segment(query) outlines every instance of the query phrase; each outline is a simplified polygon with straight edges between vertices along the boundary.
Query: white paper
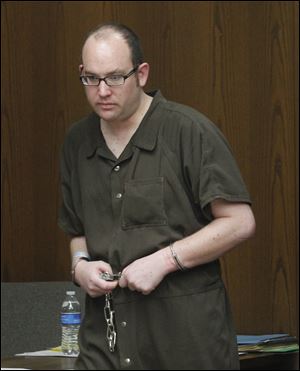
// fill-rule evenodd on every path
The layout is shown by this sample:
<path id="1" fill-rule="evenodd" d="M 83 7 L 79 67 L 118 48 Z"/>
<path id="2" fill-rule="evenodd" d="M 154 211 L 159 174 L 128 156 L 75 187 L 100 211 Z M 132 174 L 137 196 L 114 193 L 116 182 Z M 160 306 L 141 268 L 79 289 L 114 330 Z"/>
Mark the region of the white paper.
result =
<path id="1" fill-rule="evenodd" d="M 23 368 L 2 368 L 1 366 L 1 370 L 29 370 L 31 369 Z"/>
<path id="2" fill-rule="evenodd" d="M 76 358 L 78 356 L 76 355 L 66 355 L 61 352 L 62 351 L 52 350 L 40 350 L 42 351 L 28 352 L 17 354 L 15 355 L 18 356 L 31 356 L 44 357 L 72 357 Z"/>

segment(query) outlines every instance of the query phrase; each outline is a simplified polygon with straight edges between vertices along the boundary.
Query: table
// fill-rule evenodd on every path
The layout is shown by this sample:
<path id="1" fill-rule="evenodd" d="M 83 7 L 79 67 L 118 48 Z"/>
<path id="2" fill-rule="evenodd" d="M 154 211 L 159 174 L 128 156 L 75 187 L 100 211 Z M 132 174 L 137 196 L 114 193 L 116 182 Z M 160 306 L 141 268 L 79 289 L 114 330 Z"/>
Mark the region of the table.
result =
<path id="1" fill-rule="evenodd" d="M 1 359 L 1 368 L 26 368 L 34 370 L 67 370 L 74 369 L 74 366 L 76 358 L 72 357 L 42 357 L 32 356 L 34 357 L 26 356 L 11 356 L 13 357 L 8 357 Z"/>
<path id="2" fill-rule="evenodd" d="M 241 370 L 299 370 L 299 352 L 294 352 L 292 353 L 257 353 L 242 355 L 240 357 Z M 27 368 L 35 370 L 66 370 L 74 369 L 74 366 L 76 358 L 60 357 L 40 357 L 16 356 L 14 357 L 9 357 L 1 359 L 1 367 L 10 368 L 16 367 L 17 368 Z"/>
<path id="3" fill-rule="evenodd" d="M 240 364 L 241 370 L 299 370 L 299 352 L 287 352 L 285 353 L 251 353 L 240 356 Z"/>

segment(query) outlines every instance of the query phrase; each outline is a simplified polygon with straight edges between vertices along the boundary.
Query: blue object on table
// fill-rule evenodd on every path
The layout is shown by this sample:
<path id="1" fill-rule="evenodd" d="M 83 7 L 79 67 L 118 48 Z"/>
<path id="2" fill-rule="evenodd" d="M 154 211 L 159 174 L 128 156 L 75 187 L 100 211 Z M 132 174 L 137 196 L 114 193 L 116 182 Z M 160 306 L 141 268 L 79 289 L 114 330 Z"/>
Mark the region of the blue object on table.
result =
<path id="1" fill-rule="evenodd" d="M 281 341 L 285 342 L 286 341 L 294 340 L 296 339 L 288 334 L 280 333 L 279 334 L 275 334 L 257 335 L 237 335 L 237 341 L 238 345 L 247 344 L 257 344 L 273 342 L 277 342 Z"/>

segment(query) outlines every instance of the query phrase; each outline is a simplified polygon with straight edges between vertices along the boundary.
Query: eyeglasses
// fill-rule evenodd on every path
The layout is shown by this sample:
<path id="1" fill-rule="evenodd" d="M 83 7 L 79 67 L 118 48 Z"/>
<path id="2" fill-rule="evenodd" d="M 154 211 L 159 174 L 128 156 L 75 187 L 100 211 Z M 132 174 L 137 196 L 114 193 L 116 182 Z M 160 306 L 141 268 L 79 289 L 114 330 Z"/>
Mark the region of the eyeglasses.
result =
<path id="1" fill-rule="evenodd" d="M 81 74 L 80 79 L 83 85 L 88 86 L 99 86 L 101 81 L 103 81 L 109 86 L 119 86 L 124 84 L 126 79 L 136 72 L 138 68 L 138 66 L 137 66 L 131 70 L 128 74 L 124 75 L 111 75 L 104 78 L 96 77 L 98 76 L 88 75 L 82 75 Z"/>

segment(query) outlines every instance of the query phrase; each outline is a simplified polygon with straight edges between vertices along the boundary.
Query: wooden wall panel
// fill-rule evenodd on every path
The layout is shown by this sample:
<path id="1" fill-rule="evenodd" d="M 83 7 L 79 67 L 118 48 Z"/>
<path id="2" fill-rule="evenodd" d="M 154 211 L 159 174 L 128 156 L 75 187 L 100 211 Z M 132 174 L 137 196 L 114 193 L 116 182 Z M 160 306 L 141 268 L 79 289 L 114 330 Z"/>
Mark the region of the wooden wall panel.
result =
<path id="1" fill-rule="evenodd" d="M 82 43 L 87 32 L 101 22 L 113 20 L 127 24 L 140 35 L 146 59 L 151 64 L 151 74 L 147 89 L 159 88 L 167 98 L 192 106 L 210 117 L 221 129 L 229 140 L 253 199 L 253 207 L 257 222 L 257 232 L 255 237 L 230 253 L 222 261 L 223 272 L 239 332 L 284 332 L 297 333 L 298 289 L 298 134 L 298 3 L 291 1 L 268 2 L 168 1 L 109 1 L 47 1 L 3 1 L 1 5 L 2 33 L 2 123 L 1 127 L 2 195 L 1 276 L 3 281 L 40 281 L 69 279 L 69 252 L 67 239 L 57 226 L 57 218 L 60 201 L 59 176 L 59 152 L 66 131 L 72 123 L 90 111 L 78 78 L 78 68 Z"/>

